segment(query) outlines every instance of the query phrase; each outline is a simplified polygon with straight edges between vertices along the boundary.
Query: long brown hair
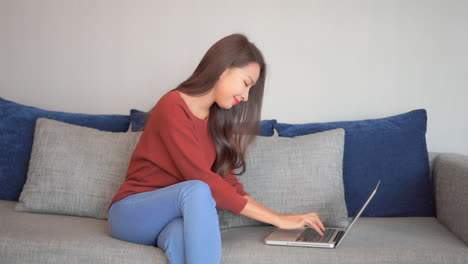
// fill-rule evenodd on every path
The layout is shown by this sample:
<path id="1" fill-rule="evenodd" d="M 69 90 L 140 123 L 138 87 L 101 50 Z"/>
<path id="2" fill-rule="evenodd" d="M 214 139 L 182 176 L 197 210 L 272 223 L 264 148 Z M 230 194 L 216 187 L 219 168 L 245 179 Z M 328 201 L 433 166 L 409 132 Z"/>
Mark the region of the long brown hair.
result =
<path id="1" fill-rule="evenodd" d="M 242 34 L 231 34 L 221 39 L 211 46 L 206 53 L 191 76 L 173 89 L 192 96 L 200 96 L 209 93 L 221 75 L 227 68 L 242 67 L 250 63 L 257 63 L 260 67 L 260 73 L 257 82 L 250 88 L 248 100 L 230 109 L 225 109 L 221 108 L 215 103 L 210 107 L 208 125 L 210 133 L 216 147 L 217 156 L 211 170 L 222 176 L 225 176 L 235 169 L 242 168 L 240 172 L 234 175 L 241 175 L 245 173 L 246 169 L 246 155 L 249 145 L 254 141 L 260 130 L 260 123 L 266 73 L 266 66 L 261 51 Z M 152 108 L 146 115 L 143 127 L 145 127 L 148 120 L 151 114 Z"/>

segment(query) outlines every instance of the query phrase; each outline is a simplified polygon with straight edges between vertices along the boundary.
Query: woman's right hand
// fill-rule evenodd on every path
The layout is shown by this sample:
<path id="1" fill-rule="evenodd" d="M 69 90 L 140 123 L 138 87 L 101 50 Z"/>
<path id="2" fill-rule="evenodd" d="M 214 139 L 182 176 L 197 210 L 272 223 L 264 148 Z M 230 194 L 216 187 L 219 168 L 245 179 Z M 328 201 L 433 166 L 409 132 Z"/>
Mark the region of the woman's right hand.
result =
<path id="1" fill-rule="evenodd" d="M 324 235 L 322 232 L 326 230 L 318 215 L 314 213 L 309 213 L 305 214 L 278 214 L 277 222 L 275 226 L 281 229 L 301 229 L 305 227 L 305 226 L 309 226 L 313 228 L 322 236 Z"/>

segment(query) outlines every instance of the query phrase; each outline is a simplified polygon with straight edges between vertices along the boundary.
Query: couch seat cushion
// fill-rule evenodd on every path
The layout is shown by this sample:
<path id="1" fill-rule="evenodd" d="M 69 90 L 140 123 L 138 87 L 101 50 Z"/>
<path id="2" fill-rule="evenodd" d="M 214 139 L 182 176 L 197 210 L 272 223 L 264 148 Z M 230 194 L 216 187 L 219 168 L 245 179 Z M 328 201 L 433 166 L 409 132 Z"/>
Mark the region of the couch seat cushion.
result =
<path id="1" fill-rule="evenodd" d="M 106 220 L 82 217 L 61 215 L 15 212 L 14 207 L 17 202 L 13 201 L 0 200 L 0 263 L 79 263 L 107 263 L 111 264 L 120 263 L 167 263 L 164 252 L 160 248 L 122 241 L 112 237 Z"/>
<path id="2" fill-rule="evenodd" d="M 248 264 L 301 263 L 447 263 L 468 263 L 468 247 L 433 217 L 398 217 L 392 218 L 362 217 L 354 224 L 353 228 L 337 249 L 305 248 L 264 245 L 263 240 L 274 228 L 273 226 L 240 227 L 223 230 L 221 234 L 223 243 L 223 264 L 238 263 Z M 106 221 L 97 219 L 71 216 L 25 213 L 20 213 L 13 210 L 16 202 L 0 200 L 0 263 L 167 263 L 164 252 L 158 248 L 122 241 L 112 238 Z"/>
<path id="3" fill-rule="evenodd" d="M 222 234 L 223 248 L 223 263 L 264 264 L 284 263 L 305 264 L 354 263 L 358 264 L 369 263 L 373 264 L 380 263 L 468 263 L 468 247 L 462 241 L 457 238 L 434 217 L 361 217 L 353 226 L 338 248 L 334 249 L 293 247 L 266 245 L 262 241 L 275 227 L 271 226 L 249 227 L 241 227 L 223 230 Z"/>

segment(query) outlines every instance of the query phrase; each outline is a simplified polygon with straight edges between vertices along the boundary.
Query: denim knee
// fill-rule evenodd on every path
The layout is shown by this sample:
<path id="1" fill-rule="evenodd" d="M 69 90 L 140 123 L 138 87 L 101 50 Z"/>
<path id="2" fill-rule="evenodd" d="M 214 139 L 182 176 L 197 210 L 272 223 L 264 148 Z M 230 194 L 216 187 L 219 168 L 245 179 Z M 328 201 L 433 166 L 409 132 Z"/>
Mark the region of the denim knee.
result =
<path id="1" fill-rule="evenodd" d="M 189 186 L 185 191 L 183 195 L 184 199 L 187 195 L 190 196 L 190 199 L 198 198 L 202 198 L 203 199 L 208 198 L 211 202 L 214 207 L 216 205 L 216 201 L 214 199 L 212 195 L 210 186 L 206 183 L 200 180 L 189 180 L 184 182 Z"/>

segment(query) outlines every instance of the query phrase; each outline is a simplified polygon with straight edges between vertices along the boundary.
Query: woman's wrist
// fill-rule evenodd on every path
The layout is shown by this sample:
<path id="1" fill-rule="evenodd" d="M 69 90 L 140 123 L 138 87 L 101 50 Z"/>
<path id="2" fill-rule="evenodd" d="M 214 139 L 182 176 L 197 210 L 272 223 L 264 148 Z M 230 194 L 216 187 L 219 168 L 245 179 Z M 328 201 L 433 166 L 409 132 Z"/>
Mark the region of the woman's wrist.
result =
<path id="1" fill-rule="evenodd" d="M 277 213 L 275 213 L 275 218 L 272 224 L 277 227 L 279 228 L 281 219 L 281 214 Z"/>

